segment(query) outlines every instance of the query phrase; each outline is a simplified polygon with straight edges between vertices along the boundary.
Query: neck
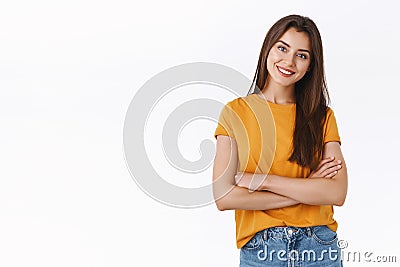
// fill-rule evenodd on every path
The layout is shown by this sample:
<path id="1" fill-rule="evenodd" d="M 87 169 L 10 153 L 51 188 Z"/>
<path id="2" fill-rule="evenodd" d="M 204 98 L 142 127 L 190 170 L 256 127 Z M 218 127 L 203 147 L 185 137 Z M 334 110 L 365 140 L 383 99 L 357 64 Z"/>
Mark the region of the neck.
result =
<path id="1" fill-rule="evenodd" d="M 267 79 L 266 83 L 264 87 L 261 91 L 261 92 L 266 100 L 273 103 L 278 104 L 286 104 L 295 103 L 295 95 L 294 88 L 295 90 L 294 84 L 289 86 L 284 86 L 277 84 L 275 84 Z"/>

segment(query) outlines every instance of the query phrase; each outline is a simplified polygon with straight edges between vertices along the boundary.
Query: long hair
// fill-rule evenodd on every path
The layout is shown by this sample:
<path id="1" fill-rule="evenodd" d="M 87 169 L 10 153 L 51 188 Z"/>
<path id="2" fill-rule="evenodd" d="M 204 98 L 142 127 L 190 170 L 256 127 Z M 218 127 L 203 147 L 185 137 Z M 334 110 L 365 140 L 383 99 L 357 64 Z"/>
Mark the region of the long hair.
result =
<path id="1" fill-rule="evenodd" d="M 248 94 L 249 95 L 252 88 L 255 85 L 253 93 L 257 93 L 264 88 L 267 78 L 268 72 L 266 64 L 268 55 L 271 48 L 288 29 L 293 27 L 299 32 L 305 32 L 309 36 L 311 44 L 311 59 L 309 71 L 295 85 L 296 113 L 295 126 L 292 143 L 293 147 L 292 153 L 288 160 L 296 163 L 304 167 L 308 167 L 312 168 L 317 161 L 322 158 L 323 146 L 323 126 L 325 121 L 327 108 L 330 101 L 326 82 L 323 59 L 323 52 L 321 36 L 316 25 L 310 18 L 298 15 L 289 15 L 278 20 L 268 31 L 263 43 L 260 53 L 257 67 L 253 81 Z"/>

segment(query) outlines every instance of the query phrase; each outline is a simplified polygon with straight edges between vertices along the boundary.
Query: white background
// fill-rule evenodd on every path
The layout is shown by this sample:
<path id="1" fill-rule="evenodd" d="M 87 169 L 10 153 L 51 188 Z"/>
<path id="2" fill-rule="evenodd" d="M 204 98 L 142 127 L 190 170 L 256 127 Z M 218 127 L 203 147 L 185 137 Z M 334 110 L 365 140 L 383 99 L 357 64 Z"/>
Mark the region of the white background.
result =
<path id="1" fill-rule="evenodd" d="M 0 266 L 237 266 L 240 256 L 235 244 L 234 211 L 218 212 L 214 205 L 196 209 L 177 209 L 157 203 L 140 190 L 131 177 L 124 161 L 122 135 L 125 113 L 136 91 L 155 74 L 179 64 L 199 61 L 219 63 L 235 69 L 252 79 L 264 37 L 270 26 L 281 17 L 294 13 L 310 16 L 319 27 L 323 39 L 328 85 L 342 140 L 342 147 L 349 171 L 349 190 L 345 206 L 335 208 L 335 217 L 339 224 L 338 234 L 350 244 L 346 251 L 372 252 L 376 255 L 395 255 L 400 262 L 398 211 L 399 196 L 398 192 L 400 137 L 398 89 L 399 50 L 398 7 L 394 1 L 120 1 L 2 1 L 0 8 Z M 215 142 L 212 135 L 216 125 L 208 121 L 207 126 L 197 127 L 198 138 L 191 139 L 190 144 L 180 144 L 189 158 L 200 158 L 198 146 L 205 136 Z M 393 266 L 397 264 L 352 263 L 344 266 Z M 211 179 L 211 167 L 204 174 L 203 179 Z"/>

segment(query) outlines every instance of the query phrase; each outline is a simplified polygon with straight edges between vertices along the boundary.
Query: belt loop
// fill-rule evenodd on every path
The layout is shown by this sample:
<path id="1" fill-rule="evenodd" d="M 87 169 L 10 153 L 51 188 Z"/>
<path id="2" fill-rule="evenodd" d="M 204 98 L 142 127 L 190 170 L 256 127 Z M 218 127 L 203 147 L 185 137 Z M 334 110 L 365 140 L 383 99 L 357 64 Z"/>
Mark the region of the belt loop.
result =
<path id="1" fill-rule="evenodd" d="M 311 237 L 312 233 L 311 232 L 311 228 L 309 227 L 307 227 L 307 233 L 308 237 Z"/>
<path id="2" fill-rule="evenodd" d="M 264 228 L 263 235 L 264 241 L 267 241 L 268 239 L 268 228 L 266 228 L 265 230 Z"/>

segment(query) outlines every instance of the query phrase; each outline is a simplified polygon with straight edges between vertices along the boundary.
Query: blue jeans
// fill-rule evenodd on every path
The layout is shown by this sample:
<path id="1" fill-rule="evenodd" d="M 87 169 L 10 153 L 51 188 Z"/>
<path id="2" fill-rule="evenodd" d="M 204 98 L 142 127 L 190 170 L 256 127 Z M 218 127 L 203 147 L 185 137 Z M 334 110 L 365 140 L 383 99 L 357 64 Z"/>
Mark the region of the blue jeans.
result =
<path id="1" fill-rule="evenodd" d="M 240 267 L 245 267 L 272 266 L 277 267 L 281 266 L 290 267 L 306 267 L 310 266 L 321 267 L 342 267 L 341 250 L 338 246 L 337 241 L 338 241 L 337 234 L 326 226 L 321 224 L 321 226 L 301 227 L 273 227 L 257 232 L 240 250 Z"/>

